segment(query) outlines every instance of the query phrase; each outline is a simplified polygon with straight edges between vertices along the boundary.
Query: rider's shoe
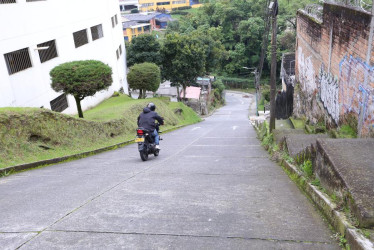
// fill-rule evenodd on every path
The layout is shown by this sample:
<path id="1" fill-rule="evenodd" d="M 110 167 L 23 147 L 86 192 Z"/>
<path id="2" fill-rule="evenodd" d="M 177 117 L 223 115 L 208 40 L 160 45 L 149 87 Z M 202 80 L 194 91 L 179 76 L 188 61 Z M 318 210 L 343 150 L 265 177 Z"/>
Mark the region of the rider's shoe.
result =
<path id="1" fill-rule="evenodd" d="M 160 146 L 158 145 L 156 145 L 155 148 L 159 150 L 160 150 Z"/>

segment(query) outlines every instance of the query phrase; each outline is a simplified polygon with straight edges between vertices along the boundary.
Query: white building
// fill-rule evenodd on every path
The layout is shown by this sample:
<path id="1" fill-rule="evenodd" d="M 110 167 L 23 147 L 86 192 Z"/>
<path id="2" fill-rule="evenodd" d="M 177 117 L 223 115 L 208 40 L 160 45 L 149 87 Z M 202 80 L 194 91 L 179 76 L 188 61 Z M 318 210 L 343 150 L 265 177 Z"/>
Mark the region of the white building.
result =
<path id="1" fill-rule="evenodd" d="M 130 12 L 130 10 L 134 9 L 138 9 L 140 5 L 139 4 L 138 0 L 119 0 L 119 5 L 121 13 L 122 12 Z"/>
<path id="2" fill-rule="evenodd" d="M 65 96 L 54 91 L 50 86 L 51 82 L 49 74 L 50 70 L 61 63 L 79 60 L 99 60 L 109 65 L 113 72 L 113 84 L 107 91 L 98 92 L 94 97 L 86 97 L 82 102 L 82 108 L 86 109 L 95 105 L 112 95 L 114 91 L 118 91 L 122 87 L 127 92 L 125 49 L 120 12 L 118 5 L 118 0 L 0 0 L 0 107 L 43 107 L 66 113 L 77 113 L 75 101 L 72 96 Z"/>

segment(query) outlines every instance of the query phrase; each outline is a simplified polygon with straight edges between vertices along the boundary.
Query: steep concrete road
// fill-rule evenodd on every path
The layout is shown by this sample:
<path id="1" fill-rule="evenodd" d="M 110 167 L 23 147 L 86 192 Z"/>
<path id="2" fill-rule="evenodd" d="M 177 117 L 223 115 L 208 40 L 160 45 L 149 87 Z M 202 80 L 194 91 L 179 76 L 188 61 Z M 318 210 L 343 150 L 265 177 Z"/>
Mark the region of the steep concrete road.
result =
<path id="1" fill-rule="evenodd" d="M 203 122 L 163 135 L 160 157 L 152 157 L 146 162 L 141 161 L 135 144 L 116 150 L 75 161 L 17 174 L 0 179 L 0 249 L 6 249 L 97 249 L 115 249 L 119 248 L 134 249 L 339 249 L 328 228 L 318 213 L 277 164 L 269 160 L 248 120 L 248 108 L 252 102 L 252 98 L 244 98 L 242 94 L 227 93 L 227 105 Z"/>

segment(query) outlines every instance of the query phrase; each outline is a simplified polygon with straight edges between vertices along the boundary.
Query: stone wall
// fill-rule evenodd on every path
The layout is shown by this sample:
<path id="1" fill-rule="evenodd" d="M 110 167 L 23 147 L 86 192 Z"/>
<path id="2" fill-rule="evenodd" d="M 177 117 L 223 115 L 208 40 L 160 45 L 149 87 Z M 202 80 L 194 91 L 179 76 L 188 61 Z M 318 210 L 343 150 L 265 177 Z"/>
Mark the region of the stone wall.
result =
<path id="1" fill-rule="evenodd" d="M 365 137 L 374 135 L 374 55 L 373 46 L 368 46 L 370 40 L 370 32 L 371 14 L 353 9 L 349 7 L 324 3 L 322 20 L 311 17 L 302 10 L 298 11 L 297 20 L 296 72 L 296 83 L 294 98 L 294 116 L 305 116 L 311 123 L 324 122 L 331 127 L 335 127 L 345 123 L 348 116 L 357 120 L 358 133 Z"/>

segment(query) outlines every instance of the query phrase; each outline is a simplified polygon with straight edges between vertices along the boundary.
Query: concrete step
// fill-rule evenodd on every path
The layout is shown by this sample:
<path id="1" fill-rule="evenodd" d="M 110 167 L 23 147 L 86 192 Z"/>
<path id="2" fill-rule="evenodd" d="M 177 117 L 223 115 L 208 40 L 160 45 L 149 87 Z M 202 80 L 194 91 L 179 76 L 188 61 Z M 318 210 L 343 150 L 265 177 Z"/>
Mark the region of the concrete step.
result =
<path id="1" fill-rule="evenodd" d="M 374 139 L 317 139 L 316 162 L 314 172 L 320 180 L 322 186 L 327 189 L 328 194 L 334 194 L 343 199 L 350 208 L 353 213 L 358 220 L 360 227 L 374 228 Z"/>
<path id="2" fill-rule="evenodd" d="M 328 134 L 288 134 L 285 138 L 286 146 L 289 155 L 300 163 L 301 162 L 306 158 L 311 158 L 313 153 L 313 149 L 317 148 L 316 147 L 316 143 L 317 139 L 328 138 Z"/>

